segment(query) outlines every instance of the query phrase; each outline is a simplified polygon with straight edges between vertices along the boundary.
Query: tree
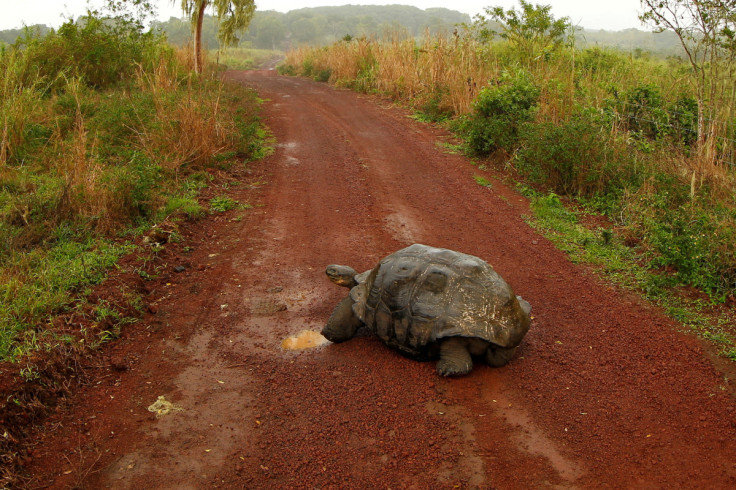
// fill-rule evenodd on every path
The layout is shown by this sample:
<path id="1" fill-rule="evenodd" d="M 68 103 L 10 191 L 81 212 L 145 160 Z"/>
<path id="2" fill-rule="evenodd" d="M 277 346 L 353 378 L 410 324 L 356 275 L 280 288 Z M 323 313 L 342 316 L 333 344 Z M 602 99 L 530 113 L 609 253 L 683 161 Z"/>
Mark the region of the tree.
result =
<path id="1" fill-rule="evenodd" d="M 315 23 L 311 18 L 304 17 L 294 21 L 291 25 L 292 34 L 298 43 L 303 43 L 316 42 L 317 29 Z"/>
<path id="2" fill-rule="evenodd" d="M 520 0 L 520 12 L 513 8 L 505 11 L 502 7 L 485 7 L 486 14 L 502 29 L 500 33 L 495 31 L 492 25 L 484 15 L 476 15 L 471 31 L 482 42 L 490 41 L 496 34 L 507 40 L 518 49 L 520 58 L 528 62 L 541 54 L 546 53 L 562 45 L 565 33 L 571 29 L 571 23 L 568 17 L 555 20 L 551 13 L 551 5 L 534 5 L 524 0 Z"/>
<path id="3" fill-rule="evenodd" d="M 285 28 L 278 18 L 272 17 L 267 17 L 260 25 L 258 29 L 256 45 L 262 48 L 266 48 L 274 50 L 280 45 L 284 38 L 285 34 Z"/>
<path id="4" fill-rule="evenodd" d="M 211 6 L 219 23 L 218 36 L 221 44 L 225 46 L 237 44 L 238 40 L 237 33 L 247 28 L 255 12 L 255 0 L 181 0 L 182 10 L 190 17 L 194 34 L 194 66 L 197 73 L 202 73 L 202 58 L 201 53 L 202 27 L 205 10 Z"/>
<path id="5" fill-rule="evenodd" d="M 644 11 L 640 18 L 642 22 L 654 28 L 658 33 L 669 29 L 677 35 L 692 69 L 692 77 L 695 87 L 698 109 L 698 131 L 697 140 L 701 155 L 706 157 L 713 163 L 716 158 L 717 134 L 726 130 L 718 120 L 732 118 L 736 99 L 736 89 L 734 85 L 734 72 L 736 68 L 736 0 L 640 0 Z"/>

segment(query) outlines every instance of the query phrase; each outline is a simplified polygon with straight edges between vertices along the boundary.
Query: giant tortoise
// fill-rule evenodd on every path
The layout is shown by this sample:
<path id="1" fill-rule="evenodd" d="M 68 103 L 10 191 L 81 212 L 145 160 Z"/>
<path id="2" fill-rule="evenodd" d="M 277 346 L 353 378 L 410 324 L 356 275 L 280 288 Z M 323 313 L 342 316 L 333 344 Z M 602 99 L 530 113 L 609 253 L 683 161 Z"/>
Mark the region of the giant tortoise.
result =
<path id="1" fill-rule="evenodd" d="M 329 265 L 325 272 L 333 283 L 350 288 L 349 294 L 337 305 L 321 333 L 331 342 L 342 342 L 354 337 L 361 326 L 365 325 L 389 346 L 414 359 L 427 360 L 439 357 L 436 369 L 441 376 L 455 376 L 469 373 L 472 369 L 472 355 L 483 359 L 491 366 L 502 366 L 509 362 L 529 327 L 531 305 L 514 294 L 510 286 L 484 261 L 474 256 L 450 250 L 415 244 L 385 257 L 374 269 L 358 274 L 351 266 Z"/>

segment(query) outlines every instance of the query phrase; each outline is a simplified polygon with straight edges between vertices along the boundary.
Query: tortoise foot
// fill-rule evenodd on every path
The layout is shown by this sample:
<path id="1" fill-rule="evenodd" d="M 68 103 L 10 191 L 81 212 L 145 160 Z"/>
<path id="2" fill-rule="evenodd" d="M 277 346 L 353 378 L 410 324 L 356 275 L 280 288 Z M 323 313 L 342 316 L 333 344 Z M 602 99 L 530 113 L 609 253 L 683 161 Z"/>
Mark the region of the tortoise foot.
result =
<path id="1" fill-rule="evenodd" d="M 437 362 L 436 369 L 439 374 L 443 376 L 459 376 L 467 374 L 471 371 L 473 366 L 472 359 L 467 347 L 467 342 L 459 338 L 448 338 L 441 343 L 440 348 L 440 360 Z"/>

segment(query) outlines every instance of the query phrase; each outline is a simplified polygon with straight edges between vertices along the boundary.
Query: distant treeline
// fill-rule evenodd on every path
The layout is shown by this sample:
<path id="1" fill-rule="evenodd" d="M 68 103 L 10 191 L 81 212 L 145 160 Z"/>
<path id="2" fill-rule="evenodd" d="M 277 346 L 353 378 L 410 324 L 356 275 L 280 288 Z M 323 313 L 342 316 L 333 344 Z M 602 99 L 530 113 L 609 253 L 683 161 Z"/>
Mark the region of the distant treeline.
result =
<path id="1" fill-rule="evenodd" d="M 0 31 L 0 45 L 4 43 L 9 44 L 15 43 L 18 38 L 24 36 L 24 32 L 27 30 L 35 34 L 42 36 L 48 33 L 51 29 L 45 25 L 38 24 L 22 28 L 3 30 Z"/>
<path id="2" fill-rule="evenodd" d="M 581 29 L 576 32 L 577 43 L 580 47 L 597 46 L 613 47 L 625 51 L 629 51 L 639 55 L 648 52 L 664 57 L 684 55 L 680 42 L 675 33 L 671 31 L 657 33 L 632 28 L 619 31 L 593 30 Z"/>
<path id="3" fill-rule="evenodd" d="M 240 36 L 241 44 L 251 47 L 267 49 L 286 49 L 303 44 L 316 45 L 328 45 L 347 36 L 356 37 L 395 33 L 407 37 L 420 37 L 428 30 L 433 35 L 443 32 L 451 32 L 457 24 L 471 21 L 467 14 L 442 8 L 432 8 L 424 10 L 410 6 L 393 5 L 385 6 L 368 6 L 346 5 L 347 6 L 307 8 L 295 10 L 285 13 L 273 11 L 257 11 L 248 30 Z M 167 22 L 155 22 L 154 27 L 166 33 L 169 41 L 175 44 L 185 44 L 191 39 L 189 21 L 171 17 Z M 216 38 L 217 27 L 214 18 L 206 17 L 203 27 L 203 43 L 211 49 L 217 48 L 219 44 Z"/>
<path id="4" fill-rule="evenodd" d="M 328 45 L 346 37 L 397 35 L 404 37 L 422 37 L 428 32 L 433 36 L 442 33 L 452 33 L 458 25 L 471 22 L 470 15 L 444 8 L 431 8 L 423 10 L 416 7 L 399 5 L 373 6 L 346 5 L 335 7 L 304 8 L 284 13 L 273 11 L 257 11 L 248 30 L 240 36 L 240 45 L 248 47 L 284 50 L 304 44 L 316 46 Z M 580 46 L 608 46 L 641 54 L 649 52 L 662 56 L 679 55 L 681 51 L 675 34 L 671 32 L 657 34 L 636 29 L 628 29 L 621 31 L 587 30 L 580 27 L 575 35 Z M 191 26 L 188 20 L 171 17 L 167 22 L 153 22 L 152 27 L 165 33 L 171 43 L 178 45 L 187 44 L 191 38 Z M 206 16 L 203 28 L 203 43 L 210 49 L 218 49 L 217 26 L 214 17 Z M 11 44 L 23 33 L 23 29 L 0 30 L 0 42 Z M 31 28 L 44 35 L 49 30 L 48 26 L 39 25 Z"/>

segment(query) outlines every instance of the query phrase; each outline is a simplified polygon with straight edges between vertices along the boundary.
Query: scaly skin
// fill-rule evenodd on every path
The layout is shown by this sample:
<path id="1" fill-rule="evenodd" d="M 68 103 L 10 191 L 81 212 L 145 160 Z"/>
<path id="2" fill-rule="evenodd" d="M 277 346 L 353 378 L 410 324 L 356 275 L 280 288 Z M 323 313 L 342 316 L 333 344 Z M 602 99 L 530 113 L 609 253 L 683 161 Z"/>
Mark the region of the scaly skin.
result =
<path id="1" fill-rule="evenodd" d="M 339 343 L 351 339 L 357 332 L 357 331 L 363 324 L 354 313 L 352 309 L 353 302 L 352 298 L 348 295 L 336 306 L 326 325 L 321 332 L 323 336 L 332 342 Z"/>
<path id="2" fill-rule="evenodd" d="M 332 282 L 340 286 L 351 288 L 356 286 L 357 284 L 354 276 L 358 274 L 353 268 L 343 265 L 332 264 L 327 266 L 325 273 Z"/>

